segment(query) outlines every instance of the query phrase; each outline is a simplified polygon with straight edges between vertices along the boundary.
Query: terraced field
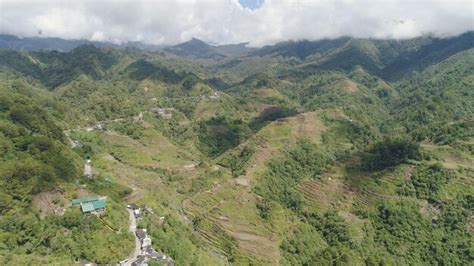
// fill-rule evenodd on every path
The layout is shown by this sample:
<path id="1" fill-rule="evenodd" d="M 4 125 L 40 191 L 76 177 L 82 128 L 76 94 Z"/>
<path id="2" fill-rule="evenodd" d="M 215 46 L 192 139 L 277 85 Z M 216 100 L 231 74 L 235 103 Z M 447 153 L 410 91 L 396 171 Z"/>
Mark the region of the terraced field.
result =
<path id="1" fill-rule="evenodd" d="M 229 243 L 233 243 L 239 247 L 236 259 L 242 263 L 255 261 L 273 264 L 278 263 L 280 240 L 286 233 L 291 225 L 286 219 L 289 214 L 282 210 L 281 216 L 275 220 L 272 227 L 259 216 L 256 206 L 258 199 L 252 192 L 252 182 L 266 169 L 265 165 L 268 160 L 279 156 L 281 152 L 295 144 L 295 140 L 302 138 L 308 138 L 320 143 L 321 135 L 325 128 L 324 124 L 319 120 L 318 113 L 311 112 L 269 123 L 248 140 L 240 145 L 237 149 L 249 145 L 255 145 L 255 152 L 246 164 L 246 174 L 224 182 L 215 183 L 212 188 L 196 195 L 183 203 L 184 212 L 194 219 L 198 219 L 199 223 L 195 228 L 196 232 L 218 253 L 229 256 L 229 251 L 222 250 L 222 246 L 231 245 L 222 243 L 223 238 L 228 239 Z"/>

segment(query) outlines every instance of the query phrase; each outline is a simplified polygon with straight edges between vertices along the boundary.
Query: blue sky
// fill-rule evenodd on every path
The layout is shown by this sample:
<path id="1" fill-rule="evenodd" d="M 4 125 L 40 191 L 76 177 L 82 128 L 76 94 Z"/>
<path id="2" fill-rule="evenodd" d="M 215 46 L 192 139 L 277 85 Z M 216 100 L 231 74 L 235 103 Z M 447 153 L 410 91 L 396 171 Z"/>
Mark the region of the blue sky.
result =
<path id="1" fill-rule="evenodd" d="M 239 2 L 243 7 L 248 8 L 252 10 L 259 9 L 257 8 L 261 7 L 264 1 L 265 0 L 239 0 Z"/>

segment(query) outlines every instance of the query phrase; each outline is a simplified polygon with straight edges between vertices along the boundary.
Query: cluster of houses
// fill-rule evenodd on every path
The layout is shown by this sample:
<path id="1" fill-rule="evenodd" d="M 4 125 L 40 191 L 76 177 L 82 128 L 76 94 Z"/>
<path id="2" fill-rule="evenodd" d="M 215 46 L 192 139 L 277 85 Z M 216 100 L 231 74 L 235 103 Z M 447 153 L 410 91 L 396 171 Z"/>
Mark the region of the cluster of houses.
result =
<path id="1" fill-rule="evenodd" d="M 220 95 L 220 92 L 219 91 L 215 91 L 210 95 L 204 95 L 194 96 L 190 97 L 191 99 L 200 100 L 208 99 L 213 100 L 219 99 Z"/>
<path id="2" fill-rule="evenodd" d="M 83 198 L 79 198 L 71 200 L 72 207 L 73 206 L 79 206 L 81 210 L 84 214 L 99 214 L 99 215 L 104 213 L 106 209 L 106 197 L 85 197 Z"/>
<path id="3" fill-rule="evenodd" d="M 148 266 L 147 261 L 151 259 L 159 260 L 167 265 L 174 265 L 173 260 L 168 256 L 163 253 L 156 251 L 152 246 L 152 240 L 146 229 L 140 228 L 135 228 L 135 235 L 140 244 L 140 251 L 134 261 L 125 260 L 113 265 L 122 266 L 122 265 L 141 266 Z M 106 204 L 106 197 L 85 197 L 71 200 L 71 204 L 74 206 L 80 206 L 83 213 L 87 213 L 100 214 L 105 212 Z M 138 219 L 147 213 L 153 213 L 151 209 L 145 206 L 140 207 L 135 204 L 126 205 L 133 213 L 135 219 Z M 85 266 L 96 266 L 96 263 L 87 261 L 83 261 L 81 264 Z M 159 217 L 160 221 L 164 221 L 164 217 Z"/>
<path id="4" fill-rule="evenodd" d="M 153 214 L 153 210 L 150 208 L 146 206 L 142 205 L 141 207 L 133 203 L 127 205 L 127 208 L 133 211 L 135 219 L 141 218 L 140 217 L 144 214 L 148 214 L 146 213 Z"/>
<path id="5" fill-rule="evenodd" d="M 163 261 L 168 263 L 168 264 L 172 263 L 172 260 L 164 254 L 155 250 L 152 246 L 152 240 L 148 233 L 146 229 L 136 228 L 135 234 L 140 243 L 140 254 L 138 255 L 136 260 L 132 262 L 132 266 L 147 266 L 147 260 L 151 259 L 155 259 Z M 145 206 L 140 207 L 135 204 L 130 204 L 126 207 L 133 211 L 134 217 L 135 219 L 139 219 L 141 217 L 146 213 L 153 213 L 151 209 Z M 164 218 L 165 217 L 160 217 L 160 220 Z"/>
<path id="6" fill-rule="evenodd" d="M 220 92 L 218 91 L 214 91 L 213 93 L 209 95 L 205 95 L 201 94 L 198 96 L 190 96 L 172 97 L 159 97 L 161 98 L 154 97 L 150 98 L 151 101 L 155 103 L 158 102 L 158 99 L 166 100 L 173 99 L 185 99 L 198 100 L 202 100 L 206 99 L 215 100 L 219 98 L 220 96 Z"/>
<path id="7" fill-rule="evenodd" d="M 136 261 L 131 264 L 134 266 L 142 266 L 149 259 L 155 259 L 163 261 L 167 261 L 169 258 L 164 254 L 160 252 L 156 252 L 152 246 L 152 241 L 150 237 L 147 233 L 147 229 L 137 229 L 136 231 L 136 235 L 139 240 L 141 244 L 141 254 L 138 256 Z"/>

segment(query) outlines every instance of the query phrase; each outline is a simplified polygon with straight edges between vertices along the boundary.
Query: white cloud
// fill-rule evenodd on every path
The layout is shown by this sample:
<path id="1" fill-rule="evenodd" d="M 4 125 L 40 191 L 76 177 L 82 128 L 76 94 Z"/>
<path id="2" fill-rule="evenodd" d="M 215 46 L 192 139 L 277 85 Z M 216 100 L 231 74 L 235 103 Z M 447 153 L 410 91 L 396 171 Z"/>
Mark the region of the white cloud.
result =
<path id="1" fill-rule="evenodd" d="M 311 39 L 332 38 L 345 35 L 357 37 L 392 38 L 409 38 L 431 33 L 441 36 L 455 35 L 474 28 L 474 2 L 470 0 L 455 1 L 451 0 L 419 0 L 415 1 L 401 0 L 396 1 L 360 0 L 265 0 L 260 8 L 253 10 L 242 7 L 237 0 L 169 0 L 163 1 L 141 0 L 117 0 L 111 1 L 73 0 L 0 0 L 0 32 L 22 36 L 37 36 L 40 29 L 43 36 L 97 40 L 107 40 L 116 42 L 139 41 L 160 44 L 174 44 L 195 37 L 217 44 L 248 42 L 255 46 L 291 39 Z"/>

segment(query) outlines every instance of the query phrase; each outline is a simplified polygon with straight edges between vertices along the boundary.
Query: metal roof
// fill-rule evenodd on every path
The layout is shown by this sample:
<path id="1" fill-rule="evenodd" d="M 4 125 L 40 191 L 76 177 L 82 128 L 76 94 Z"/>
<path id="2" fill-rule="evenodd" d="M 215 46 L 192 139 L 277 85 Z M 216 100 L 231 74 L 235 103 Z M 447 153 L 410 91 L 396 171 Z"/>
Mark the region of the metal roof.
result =
<path id="1" fill-rule="evenodd" d="M 82 202 L 81 205 L 82 212 L 87 213 L 85 212 L 90 212 L 102 209 L 105 209 L 106 205 L 106 200 L 104 199 L 98 199 L 96 198 L 95 200 L 87 202 Z"/>
<path id="2" fill-rule="evenodd" d="M 72 205 L 78 205 L 82 203 L 92 202 L 93 201 L 97 201 L 98 199 L 98 197 L 83 197 L 85 198 L 80 198 L 71 200 Z"/>
<path id="3" fill-rule="evenodd" d="M 136 232 L 137 237 L 140 239 L 144 239 L 147 235 L 146 231 L 143 229 L 137 229 Z"/>
<path id="4" fill-rule="evenodd" d="M 102 200 L 93 201 L 92 203 L 95 210 L 100 209 L 104 209 L 106 206 L 106 200 L 100 199 Z"/>
<path id="5" fill-rule="evenodd" d="M 89 203 L 85 203 L 81 204 L 82 213 L 83 212 L 90 212 L 95 210 L 93 203 L 87 202 Z"/>

